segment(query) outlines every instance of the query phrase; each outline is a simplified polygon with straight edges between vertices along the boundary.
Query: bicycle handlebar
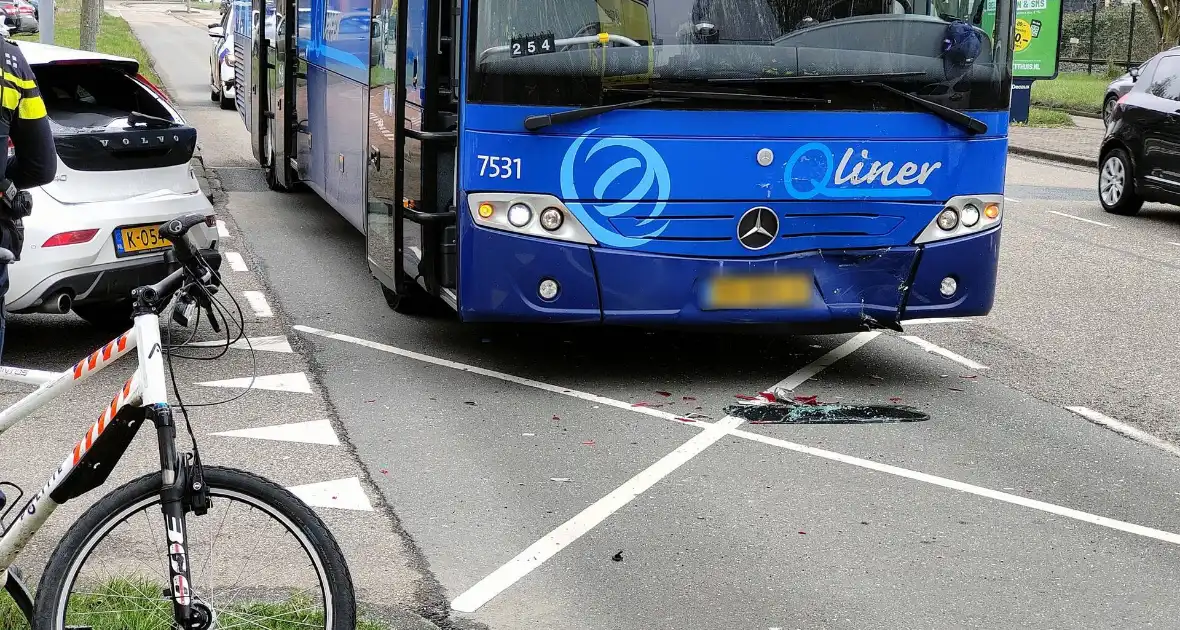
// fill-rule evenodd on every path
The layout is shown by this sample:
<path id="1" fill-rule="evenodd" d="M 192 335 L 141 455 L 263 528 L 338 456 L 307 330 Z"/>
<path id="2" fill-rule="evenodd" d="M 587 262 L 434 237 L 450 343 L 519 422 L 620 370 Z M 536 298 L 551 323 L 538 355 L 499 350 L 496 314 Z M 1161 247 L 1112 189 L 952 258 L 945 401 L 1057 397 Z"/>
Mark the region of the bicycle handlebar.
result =
<path id="1" fill-rule="evenodd" d="M 152 306 L 156 309 L 169 302 L 174 295 L 184 284 L 188 278 L 205 286 L 216 286 L 217 282 L 216 271 L 220 268 L 221 257 L 218 252 L 197 252 L 187 238 L 187 232 L 193 227 L 206 221 L 205 215 L 198 213 L 189 213 L 171 220 L 159 226 L 159 235 L 171 243 L 173 251 L 181 267 L 156 283 L 137 288 L 134 293 L 136 300 L 141 306 Z M 197 263 L 198 259 L 202 260 L 204 265 Z"/>

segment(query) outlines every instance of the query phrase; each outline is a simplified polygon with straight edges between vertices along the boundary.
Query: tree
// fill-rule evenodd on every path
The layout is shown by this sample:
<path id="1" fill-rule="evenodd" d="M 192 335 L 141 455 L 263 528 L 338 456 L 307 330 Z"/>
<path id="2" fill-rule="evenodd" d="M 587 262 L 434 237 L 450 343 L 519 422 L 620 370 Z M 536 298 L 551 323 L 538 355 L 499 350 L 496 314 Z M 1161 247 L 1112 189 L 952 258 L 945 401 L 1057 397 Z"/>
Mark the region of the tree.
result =
<path id="1" fill-rule="evenodd" d="M 1180 0 L 1139 0 L 1147 18 L 1158 38 L 1159 51 L 1180 43 Z"/>
<path id="2" fill-rule="evenodd" d="M 104 4 L 103 0 L 83 0 L 80 15 L 80 40 L 79 49 L 93 51 L 97 51 L 97 40 Z"/>

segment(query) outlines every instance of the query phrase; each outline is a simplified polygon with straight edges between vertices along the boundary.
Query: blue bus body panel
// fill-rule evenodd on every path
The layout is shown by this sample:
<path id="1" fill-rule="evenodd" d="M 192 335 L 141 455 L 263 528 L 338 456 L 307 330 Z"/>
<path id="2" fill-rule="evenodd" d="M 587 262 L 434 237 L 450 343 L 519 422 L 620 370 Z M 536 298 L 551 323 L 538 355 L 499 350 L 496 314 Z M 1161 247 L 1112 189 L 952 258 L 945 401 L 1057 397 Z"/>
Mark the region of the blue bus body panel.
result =
<path id="1" fill-rule="evenodd" d="M 993 302 L 1000 229 L 936 244 L 913 245 L 915 239 L 955 195 L 1003 195 L 1009 121 L 1006 112 L 975 113 L 990 129 L 976 137 L 925 113 L 785 112 L 626 110 L 528 133 L 522 126 L 523 117 L 556 109 L 465 105 L 460 164 L 460 313 L 465 320 L 590 321 L 651 324 L 780 323 L 854 329 L 873 322 L 893 323 L 903 317 L 986 315 Z M 559 197 L 599 243 L 589 246 L 516 235 L 475 226 L 467 207 L 466 192 L 546 193 Z M 794 309 L 706 310 L 701 306 L 705 283 L 714 275 L 744 272 L 760 274 L 807 273 L 815 278 L 811 305 Z M 764 249 L 750 252 L 737 239 L 737 222 L 743 213 L 755 206 L 769 207 L 781 220 L 780 237 Z M 552 303 L 538 297 L 537 285 L 546 278 L 557 280 L 562 290 Z M 955 277 L 960 289 L 948 300 L 938 290 L 946 276 Z"/>

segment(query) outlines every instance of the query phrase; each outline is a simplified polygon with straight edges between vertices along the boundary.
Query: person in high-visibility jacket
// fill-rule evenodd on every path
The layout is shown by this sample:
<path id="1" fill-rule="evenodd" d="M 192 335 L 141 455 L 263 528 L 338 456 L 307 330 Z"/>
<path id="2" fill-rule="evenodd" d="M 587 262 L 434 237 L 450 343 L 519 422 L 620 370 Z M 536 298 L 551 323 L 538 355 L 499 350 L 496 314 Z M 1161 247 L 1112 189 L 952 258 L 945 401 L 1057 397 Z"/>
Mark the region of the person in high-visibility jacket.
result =
<path id="1" fill-rule="evenodd" d="M 45 105 L 37 85 L 34 74 L 17 43 L 6 38 L 0 39 L 0 147 L 11 147 L 13 156 L 0 161 L 0 359 L 3 355 L 5 323 L 5 296 L 9 287 L 8 265 L 19 259 L 23 244 L 23 220 L 31 211 L 31 200 L 25 189 L 43 185 L 53 181 L 56 175 L 57 155 Z"/>

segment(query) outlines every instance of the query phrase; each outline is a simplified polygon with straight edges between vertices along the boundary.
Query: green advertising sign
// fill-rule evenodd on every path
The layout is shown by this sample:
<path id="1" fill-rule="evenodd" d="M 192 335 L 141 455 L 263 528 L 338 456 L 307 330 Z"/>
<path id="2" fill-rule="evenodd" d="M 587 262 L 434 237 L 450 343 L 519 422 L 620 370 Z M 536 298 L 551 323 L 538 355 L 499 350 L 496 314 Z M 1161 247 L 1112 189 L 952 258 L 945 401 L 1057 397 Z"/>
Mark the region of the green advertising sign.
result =
<path id="1" fill-rule="evenodd" d="M 1062 28 L 1062 0 L 1015 0 L 1017 5 L 1014 44 L 1014 55 L 1013 76 L 1018 79 L 1050 80 L 1056 78 L 1058 71 L 1058 54 Z M 994 32 L 996 0 L 987 0 L 982 27 L 988 33 Z"/>

